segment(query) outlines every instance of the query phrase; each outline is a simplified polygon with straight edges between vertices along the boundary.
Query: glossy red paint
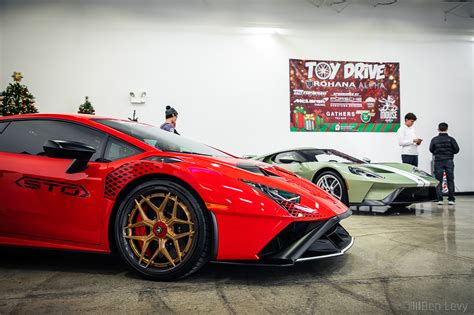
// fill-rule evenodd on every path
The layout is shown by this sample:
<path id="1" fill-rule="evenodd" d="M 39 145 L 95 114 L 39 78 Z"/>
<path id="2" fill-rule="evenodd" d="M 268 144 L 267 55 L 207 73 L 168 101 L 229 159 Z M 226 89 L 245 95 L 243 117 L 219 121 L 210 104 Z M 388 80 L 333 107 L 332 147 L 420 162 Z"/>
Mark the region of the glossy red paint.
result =
<path id="1" fill-rule="evenodd" d="M 110 252 L 109 228 L 114 207 L 119 200 L 121 192 L 146 176 L 166 176 L 181 181 L 193 189 L 216 218 L 218 235 L 217 260 L 257 260 L 259 252 L 273 237 L 292 222 L 326 220 L 349 210 L 343 204 L 310 182 L 284 170 L 263 163 L 229 157 L 215 157 L 167 152 L 163 152 L 136 139 L 91 120 L 91 115 L 77 115 L 35 114 L 18 116 L 0 117 L 0 121 L 23 119 L 50 119 L 71 121 L 91 127 L 121 139 L 143 150 L 141 154 L 108 163 L 90 162 L 86 170 L 73 174 L 64 172 L 72 160 L 0 152 L 0 240 L 0 244 L 105 252 Z M 310 215 L 299 209 L 292 209 L 291 213 L 262 193 L 241 180 L 259 183 L 298 194 L 301 199 L 300 205 L 318 211 Z M 264 176 L 235 167 L 238 162 L 253 163 L 266 170 L 274 176 Z M 181 159 L 180 163 L 167 163 L 142 159 L 157 155 Z M 76 193 L 77 187 L 83 187 L 88 194 Z"/>

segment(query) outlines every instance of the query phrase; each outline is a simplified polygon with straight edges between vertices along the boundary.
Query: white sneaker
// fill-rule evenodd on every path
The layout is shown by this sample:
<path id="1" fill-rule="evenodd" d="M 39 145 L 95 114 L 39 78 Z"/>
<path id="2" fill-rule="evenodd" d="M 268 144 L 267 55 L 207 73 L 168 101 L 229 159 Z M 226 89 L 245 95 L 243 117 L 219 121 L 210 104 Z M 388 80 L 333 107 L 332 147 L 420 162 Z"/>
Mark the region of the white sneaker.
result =
<path id="1" fill-rule="evenodd" d="M 439 201 L 438 200 L 437 205 L 443 205 L 443 201 Z"/>
<path id="2" fill-rule="evenodd" d="M 449 200 L 448 205 L 455 205 L 455 201 L 450 201 Z"/>

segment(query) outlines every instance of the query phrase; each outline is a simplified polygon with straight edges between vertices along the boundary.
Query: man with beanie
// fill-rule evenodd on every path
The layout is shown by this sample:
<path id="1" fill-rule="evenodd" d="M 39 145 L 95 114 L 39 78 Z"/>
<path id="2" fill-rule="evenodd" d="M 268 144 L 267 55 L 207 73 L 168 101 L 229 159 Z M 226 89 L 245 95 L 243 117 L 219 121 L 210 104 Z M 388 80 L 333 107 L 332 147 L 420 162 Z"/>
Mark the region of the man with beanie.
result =
<path id="1" fill-rule="evenodd" d="M 178 115 L 178 113 L 174 108 L 170 106 L 166 106 L 165 114 L 166 118 L 166 121 L 159 127 L 162 129 L 169 132 L 175 133 L 175 134 L 179 135 L 179 134 L 176 129 L 176 123 Z"/>
<path id="2" fill-rule="evenodd" d="M 448 187 L 448 199 L 449 205 L 455 205 L 455 200 L 454 193 L 455 189 L 454 180 L 454 155 L 458 153 L 460 150 L 456 140 L 448 135 L 448 124 L 442 121 L 438 126 L 439 135 L 433 138 L 431 141 L 429 149 L 434 157 L 434 170 L 435 176 L 439 183 L 437 187 L 438 204 L 442 206 L 443 202 L 442 186 L 443 180 L 443 173 L 446 172 L 447 183 Z"/>
<path id="3" fill-rule="evenodd" d="M 401 147 L 401 152 L 402 162 L 405 163 L 410 164 L 414 166 L 418 166 L 418 147 L 421 143 L 422 139 L 418 138 L 413 125 L 417 119 L 416 115 L 412 113 L 406 113 L 404 124 L 401 125 L 397 133 L 398 135 L 399 144 Z"/>

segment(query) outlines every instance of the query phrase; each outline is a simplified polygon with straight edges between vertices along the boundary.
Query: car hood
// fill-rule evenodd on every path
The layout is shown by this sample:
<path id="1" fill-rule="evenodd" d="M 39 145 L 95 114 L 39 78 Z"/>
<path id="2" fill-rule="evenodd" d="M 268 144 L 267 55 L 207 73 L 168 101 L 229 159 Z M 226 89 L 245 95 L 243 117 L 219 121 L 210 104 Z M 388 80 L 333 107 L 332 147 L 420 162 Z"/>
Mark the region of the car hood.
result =
<path id="1" fill-rule="evenodd" d="M 201 167 L 205 167 L 212 171 L 217 172 L 234 180 L 245 180 L 296 193 L 301 196 L 302 204 L 312 205 L 316 204 L 331 211 L 335 214 L 341 214 L 349 210 L 343 203 L 311 182 L 289 171 L 274 165 L 269 164 L 258 161 L 228 157 L 215 157 L 198 155 L 178 154 L 175 156 Z"/>

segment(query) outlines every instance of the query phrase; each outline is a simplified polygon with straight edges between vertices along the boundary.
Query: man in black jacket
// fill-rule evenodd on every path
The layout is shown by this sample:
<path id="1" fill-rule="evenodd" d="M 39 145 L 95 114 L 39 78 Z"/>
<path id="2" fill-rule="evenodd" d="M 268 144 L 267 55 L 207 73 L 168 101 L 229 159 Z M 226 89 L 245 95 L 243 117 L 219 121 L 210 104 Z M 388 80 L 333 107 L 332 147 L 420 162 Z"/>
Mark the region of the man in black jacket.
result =
<path id="1" fill-rule="evenodd" d="M 429 148 L 434 157 L 434 170 L 436 179 L 440 182 L 437 188 L 438 203 L 439 205 L 443 204 L 442 186 L 443 178 L 443 172 L 446 172 L 448 191 L 448 199 L 449 205 L 455 205 L 455 200 L 454 193 L 455 189 L 454 180 L 454 164 L 453 159 L 455 154 L 459 153 L 459 147 L 455 139 L 448 135 L 448 124 L 442 121 L 438 126 L 439 135 L 432 139 Z"/>

